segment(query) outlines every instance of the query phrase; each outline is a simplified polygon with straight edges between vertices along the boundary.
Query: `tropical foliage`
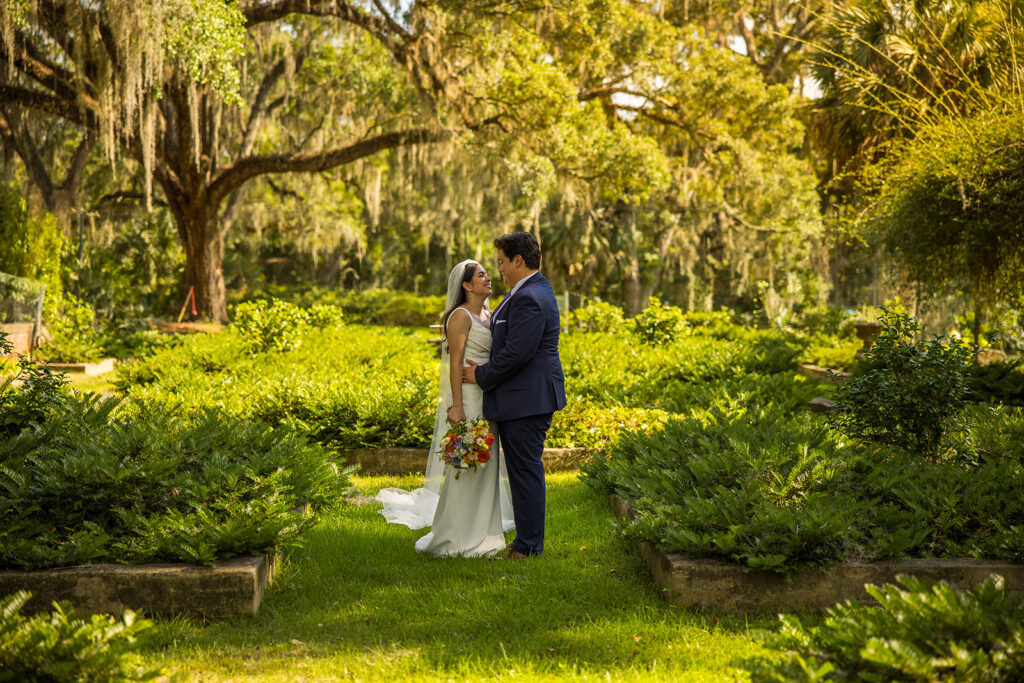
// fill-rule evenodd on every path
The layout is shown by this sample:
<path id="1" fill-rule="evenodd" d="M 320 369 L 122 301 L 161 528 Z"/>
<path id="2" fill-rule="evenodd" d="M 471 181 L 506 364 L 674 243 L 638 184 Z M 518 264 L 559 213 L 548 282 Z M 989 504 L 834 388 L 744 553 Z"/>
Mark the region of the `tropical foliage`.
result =
<path id="1" fill-rule="evenodd" d="M 131 563 L 178 561 L 209 564 L 220 558 L 279 551 L 296 545 L 314 520 L 303 515 L 302 506 L 317 508 L 335 506 L 346 492 L 348 471 L 332 461 L 324 450 L 285 428 L 274 429 L 262 423 L 228 420 L 214 410 L 181 416 L 160 406 L 138 402 L 122 405 L 119 401 L 69 393 L 64 378 L 23 358 L 16 388 L 9 379 L 0 388 L 0 554 L 0 567 L 36 568 L 116 561 Z"/>
<path id="2" fill-rule="evenodd" d="M 623 528 L 629 537 L 649 540 L 667 551 L 699 557 L 717 557 L 755 569 L 790 574 L 800 566 L 919 557 L 996 557 L 1020 561 L 1024 556 L 1024 511 L 1013 492 L 1020 475 L 1017 453 L 1024 416 L 1019 410 L 973 409 L 979 443 L 974 462 L 931 462 L 893 448 L 855 446 L 837 439 L 819 419 L 805 414 L 787 414 L 771 403 L 767 407 L 741 406 L 727 412 L 717 408 L 692 411 L 690 416 L 669 419 L 662 430 L 640 430 L 623 435 L 609 451 L 584 467 L 588 481 L 601 491 L 617 494 L 639 513 L 637 520 Z"/>
<path id="3" fill-rule="evenodd" d="M 796 616 L 780 615 L 781 631 L 768 638 L 772 646 L 784 652 L 781 659 L 752 666 L 755 682 L 900 680 L 905 681 L 1011 681 L 1024 675 L 1024 634 L 1020 631 L 1024 607 L 1019 596 L 1007 594 L 1002 576 L 995 575 L 968 591 L 958 591 L 942 581 L 932 586 L 911 576 L 898 577 L 899 585 L 866 586 L 867 593 L 878 602 L 878 606 L 864 606 L 848 602 L 829 609 L 821 626 L 804 626 Z"/>
<path id="4" fill-rule="evenodd" d="M 139 618 L 129 609 L 120 618 L 104 615 L 96 615 L 86 618 L 76 616 L 68 604 L 55 604 L 52 612 L 42 612 L 26 618 L 20 612 L 31 597 L 30 593 L 20 592 L 0 599 L 0 681 L 51 681 L 55 682 L 88 681 L 150 681 L 164 676 L 164 670 L 146 668 L 135 653 L 139 636 L 153 626 L 152 622 Z"/>

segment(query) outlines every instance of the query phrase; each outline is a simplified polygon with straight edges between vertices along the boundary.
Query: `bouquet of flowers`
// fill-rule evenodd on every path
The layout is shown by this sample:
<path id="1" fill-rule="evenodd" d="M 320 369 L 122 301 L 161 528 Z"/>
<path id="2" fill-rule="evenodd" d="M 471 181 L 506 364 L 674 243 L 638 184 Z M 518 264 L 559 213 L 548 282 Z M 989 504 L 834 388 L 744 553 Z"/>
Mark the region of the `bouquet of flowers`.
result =
<path id="1" fill-rule="evenodd" d="M 458 478 L 461 470 L 476 469 L 485 465 L 490 457 L 490 447 L 495 439 L 494 435 L 490 432 L 487 420 L 481 418 L 452 424 L 440 443 L 439 458 L 457 471 L 454 478 Z"/>

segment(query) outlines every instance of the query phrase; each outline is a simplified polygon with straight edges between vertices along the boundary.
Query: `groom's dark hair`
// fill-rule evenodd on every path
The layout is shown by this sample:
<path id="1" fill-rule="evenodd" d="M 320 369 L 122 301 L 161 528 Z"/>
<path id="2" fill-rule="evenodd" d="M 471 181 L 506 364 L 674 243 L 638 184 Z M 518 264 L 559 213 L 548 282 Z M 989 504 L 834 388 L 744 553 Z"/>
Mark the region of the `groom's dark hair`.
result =
<path id="1" fill-rule="evenodd" d="M 494 246 L 505 254 L 511 260 L 517 255 L 521 255 L 527 268 L 535 270 L 540 268 L 541 258 L 541 253 L 538 241 L 530 234 L 522 231 L 503 235 L 494 240 Z"/>

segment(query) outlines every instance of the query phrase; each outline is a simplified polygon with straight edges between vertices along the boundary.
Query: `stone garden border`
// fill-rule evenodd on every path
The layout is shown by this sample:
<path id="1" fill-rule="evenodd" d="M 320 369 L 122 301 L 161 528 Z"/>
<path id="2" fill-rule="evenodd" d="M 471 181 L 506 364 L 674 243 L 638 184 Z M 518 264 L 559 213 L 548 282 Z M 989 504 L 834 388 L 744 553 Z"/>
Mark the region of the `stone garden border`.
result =
<path id="1" fill-rule="evenodd" d="M 105 358 L 95 362 L 65 363 L 55 363 L 49 362 L 45 363 L 45 367 L 55 371 L 59 371 L 76 374 L 83 374 L 87 376 L 92 376 L 104 374 L 113 370 L 115 362 L 115 358 Z"/>
<path id="2" fill-rule="evenodd" d="M 30 612 L 49 609 L 52 601 L 68 600 L 78 613 L 121 613 L 126 609 L 164 615 L 182 614 L 212 617 L 257 613 L 266 588 L 274 573 L 278 563 L 276 554 L 238 557 L 216 563 L 213 567 L 179 564 L 122 565 L 104 564 L 37 570 L 0 570 L 0 596 L 24 590 L 34 594 L 25 609 Z"/>
<path id="3" fill-rule="evenodd" d="M 944 580 L 961 590 L 969 589 L 993 574 L 1004 576 L 1007 591 L 1024 593 L 1024 565 L 1001 561 L 973 559 L 915 559 L 898 562 L 882 562 L 872 563 L 844 562 L 825 570 L 810 568 L 798 570 L 792 580 L 769 572 L 746 571 L 741 566 L 708 559 L 692 559 L 680 554 L 662 552 L 648 541 L 638 543 L 639 552 L 650 568 L 654 581 L 671 603 L 688 608 L 705 608 L 729 612 L 780 610 L 820 610 L 847 600 L 869 603 L 874 601 L 864 590 L 864 584 L 895 583 L 897 575 L 906 574 L 933 581 Z M 624 501 L 613 494 L 610 499 L 615 513 L 622 518 L 635 518 L 637 513 Z"/>
<path id="4" fill-rule="evenodd" d="M 796 367 L 798 373 L 819 381 L 836 383 L 837 384 L 842 384 L 846 382 L 850 376 L 850 372 L 832 370 L 838 377 L 834 377 L 829 374 L 831 369 L 811 364 L 800 364 Z"/>
<path id="5" fill-rule="evenodd" d="M 342 453 L 346 464 L 360 464 L 360 474 L 375 475 L 397 475 L 423 472 L 426 465 L 429 449 L 415 448 L 365 448 Z M 588 461 L 593 450 L 585 448 L 574 448 L 556 449 L 544 449 L 543 462 L 547 471 L 563 471 L 575 469 L 579 463 Z"/>
<path id="6" fill-rule="evenodd" d="M 208 333 L 216 333 L 223 330 L 224 326 L 219 323 L 205 322 L 196 321 L 190 322 L 179 322 L 168 321 L 154 323 L 153 328 L 160 332 L 168 334 L 185 334 Z"/>

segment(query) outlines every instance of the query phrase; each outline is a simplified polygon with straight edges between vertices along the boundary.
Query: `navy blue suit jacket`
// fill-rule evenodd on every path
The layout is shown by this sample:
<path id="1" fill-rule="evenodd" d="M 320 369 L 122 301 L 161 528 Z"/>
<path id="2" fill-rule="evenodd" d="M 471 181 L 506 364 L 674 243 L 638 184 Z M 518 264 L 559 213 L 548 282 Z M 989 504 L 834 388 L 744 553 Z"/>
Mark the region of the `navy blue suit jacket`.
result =
<path id="1" fill-rule="evenodd" d="M 558 353 L 560 317 L 554 292 L 549 282 L 538 272 L 531 276 L 514 295 L 497 308 L 490 321 L 492 344 L 489 362 L 476 368 L 476 382 L 484 392 L 483 403 L 484 416 L 491 421 L 511 420 L 534 415 L 551 414 L 565 406 L 564 377 Z"/>

